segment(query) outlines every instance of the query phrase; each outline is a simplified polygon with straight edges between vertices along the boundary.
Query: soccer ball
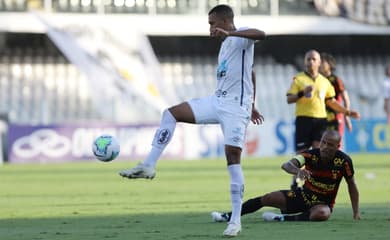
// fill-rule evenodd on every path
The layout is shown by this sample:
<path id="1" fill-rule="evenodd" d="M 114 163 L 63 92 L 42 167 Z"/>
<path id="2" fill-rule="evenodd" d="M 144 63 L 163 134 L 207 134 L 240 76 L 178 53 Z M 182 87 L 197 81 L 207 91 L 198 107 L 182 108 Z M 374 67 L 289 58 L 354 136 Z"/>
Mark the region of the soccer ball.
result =
<path id="1" fill-rule="evenodd" d="M 99 160 L 104 162 L 108 162 L 114 160 L 118 155 L 120 151 L 120 146 L 118 142 L 113 136 L 107 135 L 101 135 L 95 139 L 92 145 L 92 150 L 95 157 Z"/>

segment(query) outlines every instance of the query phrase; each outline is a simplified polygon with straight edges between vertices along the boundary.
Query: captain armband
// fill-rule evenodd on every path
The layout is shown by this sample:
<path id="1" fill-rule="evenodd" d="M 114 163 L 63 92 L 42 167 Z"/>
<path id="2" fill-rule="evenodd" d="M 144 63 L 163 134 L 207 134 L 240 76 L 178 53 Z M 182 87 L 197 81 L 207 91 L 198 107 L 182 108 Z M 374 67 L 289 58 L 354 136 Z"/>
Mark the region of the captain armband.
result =
<path id="1" fill-rule="evenodd" d="M 297 155 L 292 158 L 295 159 L 296 159 L 300 165 L 301 168 L 304 164 L 305 166 L 305 160 L 304 156 L 300 155 Z"/>

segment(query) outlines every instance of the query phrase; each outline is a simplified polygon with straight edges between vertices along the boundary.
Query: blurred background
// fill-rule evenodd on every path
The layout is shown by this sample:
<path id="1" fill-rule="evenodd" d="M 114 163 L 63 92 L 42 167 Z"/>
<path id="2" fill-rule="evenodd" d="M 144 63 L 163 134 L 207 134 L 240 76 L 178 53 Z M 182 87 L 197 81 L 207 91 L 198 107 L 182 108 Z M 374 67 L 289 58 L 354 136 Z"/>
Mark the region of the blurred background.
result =
<path id="1" fill-rule="evenodd" d="M 385 77 L 385 66 L 390 64 L 390 0 L 231 0 L 227 1 L 209 0 L 192 1 L 188 0 L 0 0 L 0 75 L 1 161 L 12 163 L 37 162 L 43 163 L 67 161 L 92 160 L 91 145 L 94 138 L 103 133 L 115 135 L 121 144 L 120 160 L 137 160 L 147 155 L 155 129 L 158 125 L 162 110 L 167 107 L 192 98 L 205 96 L 214 93 L 217 58 L 220 42 L 209 38 L 208 11 L 217 4 L 228 4 L 234 8 L 236 27 L 247 26 L 264 30 L 268 36 L 266 40 L 256 44 L 254 69 L 257 77 L 257 94 L 256 105 L 266 119 L 262 126 L 249 126 L 245 155 L 258 157 L 293 154 L 294 128 L 294 106 L 286 103 L 286 92 L 294 75 L 303 69 L 303 58 L 306 51 L 312 49 L 333 54 L 337 62 L 336 73 L 344 82 L 351 100 L 351 108 L 359 111 L 362 117 L 361 121 L 353 121 L 353 131 L 344 134 L 344 150 L 351 153 L 370 152 L 390 153 L 390 127 L 386 123 L 383 107 L 382 84 Z M 194 126 L 179 124 L 173 140 L 163 158 L 178 159 L 190 159 L 223 157 L 223 141 L 219 126 Z"/>

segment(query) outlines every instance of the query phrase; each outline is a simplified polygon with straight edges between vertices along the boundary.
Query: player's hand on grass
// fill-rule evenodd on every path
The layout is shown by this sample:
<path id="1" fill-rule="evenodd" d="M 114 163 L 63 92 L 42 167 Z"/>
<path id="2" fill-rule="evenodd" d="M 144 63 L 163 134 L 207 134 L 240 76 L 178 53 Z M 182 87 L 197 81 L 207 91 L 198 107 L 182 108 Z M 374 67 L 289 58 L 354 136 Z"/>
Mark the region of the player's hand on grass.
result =
<path id="1" fill-rule="evenodd" d="M 257 109 L 253 107 L 252 110 L 251 116 L 251 120 L 254 124 L 258 125 L 263 123 L 264 122 L 264 118 L 263 115 L 261 115 Z"/>

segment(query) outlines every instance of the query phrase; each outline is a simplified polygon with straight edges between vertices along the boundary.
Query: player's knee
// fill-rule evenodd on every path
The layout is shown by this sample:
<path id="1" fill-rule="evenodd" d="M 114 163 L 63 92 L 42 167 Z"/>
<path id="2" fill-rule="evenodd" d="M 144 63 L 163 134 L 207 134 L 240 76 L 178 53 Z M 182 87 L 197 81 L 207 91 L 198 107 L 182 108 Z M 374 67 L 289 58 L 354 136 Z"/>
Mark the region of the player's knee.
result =
<path id="1" fill-rule="evenodd" d="M 310 216 L 310 220 L 313 221 L 325 221 L 329 219 L 331 213 L 329 209 L 325 208 L 320 208 L 313 211 L 311 211 Z"/>
<path id="2" fill-rule="evenodd" d="M 162 122 L 165 123 L 176 123 L 177 121 L 174 115 L 171 113 L 169 109 L 165 109 L 162 114 Z"/>
<path id="3" fill-rule="evenodd" d="M 228 165 L 236 164 L 240 164 L 241 156 L 242 151 L 241 148 L 227 145 L 225 145 L 225 151 L 227 159 Z"/>

